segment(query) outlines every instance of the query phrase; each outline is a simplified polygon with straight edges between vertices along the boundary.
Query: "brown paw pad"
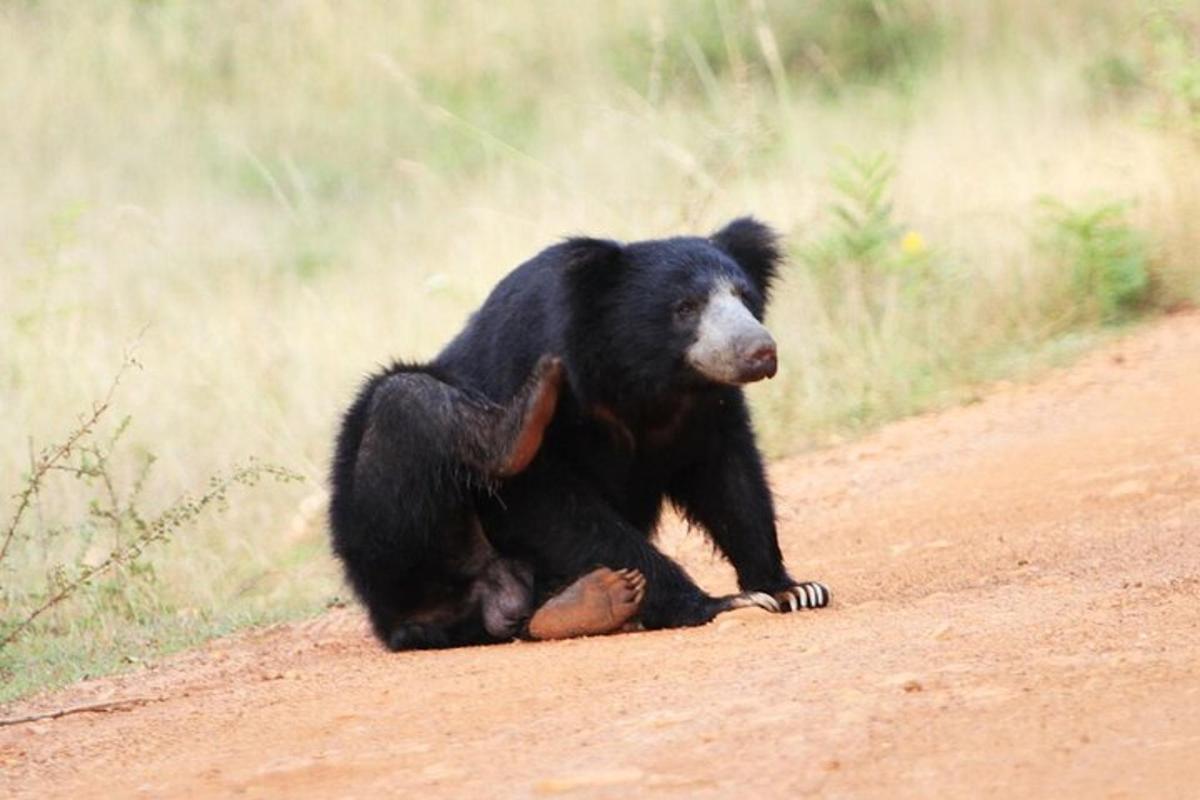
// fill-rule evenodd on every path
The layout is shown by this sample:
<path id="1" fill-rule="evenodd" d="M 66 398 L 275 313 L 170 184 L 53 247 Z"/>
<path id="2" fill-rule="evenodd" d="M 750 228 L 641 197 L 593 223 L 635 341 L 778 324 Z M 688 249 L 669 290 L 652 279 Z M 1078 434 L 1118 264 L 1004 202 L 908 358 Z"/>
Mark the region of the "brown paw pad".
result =
<path id="1" fill-rule="evenodd" d="M 539 640 L 560 639 L 605 634 L 619 630 L 635 616 L 640 609 L 646 586 L 645 577 L 635 569 L 612 570 L 608 568 L 599 568 L 576 581 L 537 610 L 528 624 L 531 638 Z"/>

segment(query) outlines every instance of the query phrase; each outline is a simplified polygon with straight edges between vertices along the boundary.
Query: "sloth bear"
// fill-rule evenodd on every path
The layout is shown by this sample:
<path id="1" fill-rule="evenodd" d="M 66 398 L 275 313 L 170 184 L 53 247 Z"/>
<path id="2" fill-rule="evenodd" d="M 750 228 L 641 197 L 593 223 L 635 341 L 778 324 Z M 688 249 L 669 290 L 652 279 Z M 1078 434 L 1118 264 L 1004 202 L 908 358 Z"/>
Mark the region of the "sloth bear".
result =
<path id="1" fill-rule="evenodd" d="M 682 237 L 627 243 L 576 237 L 548 248 L 504 277 L 454 340 L 431 363 L 397 363 L 367 379 L 343 419 L 332 467 L 330 517 L 334 548 L 381 641 L 392 650 L 457 646 L 526 638 L 545 639 L 612 631 L 637 622 L 650 629 L 701 625 L 728 609 L 754 605 L 777 612 L 826 606 L 830 594 L 820 583 L 794 581 L 785 569 L 777 539 L 774 508 L 741 386 L 776 374 L 777 347 L 761 321 L 781 257 L 776 234 L 754 218 L 741 218 L 708 237 Z M 709 596 L 651 542 L 665 500 L 704 530 L 737 572 L 741 595 Z"/>

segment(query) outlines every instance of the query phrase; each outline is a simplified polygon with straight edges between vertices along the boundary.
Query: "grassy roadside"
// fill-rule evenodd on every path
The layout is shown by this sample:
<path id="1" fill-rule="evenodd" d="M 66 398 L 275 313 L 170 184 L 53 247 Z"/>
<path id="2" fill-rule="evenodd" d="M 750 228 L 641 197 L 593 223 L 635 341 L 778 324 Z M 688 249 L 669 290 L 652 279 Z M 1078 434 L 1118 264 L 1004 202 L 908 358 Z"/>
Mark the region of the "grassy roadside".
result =
<path id="1" fill-rule="evenodd" d="M 1156 312 L 1200 298 L 1200 176 L 1197 24 L 1182 7 L 1111 2 L 818 2 L 788 10 L 761 2 L 641 3 L 512 4 L 499 16 L 483 3 L 332 6 L 307 0 L 279 9 L 110 0 L 85 9 L 59 2 L 11 5 L 0 11 L 0 99 L 17 113 L 0 122 L 0 276 L 0 489 L 18 492 L 32 461 L 102 395 L 131 340 L 144 367 L 123 384 L 98 434 L 102 441 L 129 420 L 111 464 L 114 481 L 131 487 L 154 456 L 137 498 L 152 513 L 252 455 L 302 473 L 303 484 L 249 486 L 116 571 L 51 610 L 20 640 L 0 650 L 0 701 L 132 663 L 246 625 L 316 612 L 342 591 L 321 530 L 320 491 L 335 417 L 363 371 L 393 355 L 428 356 L 449 338 L 501 274 L 559 236 L 579 232 L 634 238 L 707 230 L 750 210 L 784 231 L 792 260 L 769 318 L 781 345 L 782 374 L 750 392 L 764 445 L 774 457 L 858 433 L 894 418 L 964 400 L 989 380 L 1031 375 Z M 98 486 L 61 471 L 51 476 L 0 570 L 0 628 L 12 626 L 68 573 L 98 562 L 118 544 L 91 514 Z"/>

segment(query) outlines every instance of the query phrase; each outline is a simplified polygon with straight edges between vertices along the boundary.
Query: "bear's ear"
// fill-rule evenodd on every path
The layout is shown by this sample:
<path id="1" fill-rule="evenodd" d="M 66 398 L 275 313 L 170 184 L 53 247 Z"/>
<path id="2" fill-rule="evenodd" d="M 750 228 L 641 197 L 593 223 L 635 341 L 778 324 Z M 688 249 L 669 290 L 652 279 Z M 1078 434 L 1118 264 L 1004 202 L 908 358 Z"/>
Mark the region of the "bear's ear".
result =
<path id="1" fill-rule="evenodd" d="M 778 235 L 768 226 L 748 216 L 734 220 L 710 237 L 712 242 L 735 261 L 749 275 L 765 298 L 776 276 L 782 257 Z"/>
<path id="2" fill-rule="evenodd" d="M 615 241 L 575 236 L 558 245 L 572 299 L 585 304 L 594 299 L 614 284 L 619 276 L 622 251 L 621 245 Z"/>

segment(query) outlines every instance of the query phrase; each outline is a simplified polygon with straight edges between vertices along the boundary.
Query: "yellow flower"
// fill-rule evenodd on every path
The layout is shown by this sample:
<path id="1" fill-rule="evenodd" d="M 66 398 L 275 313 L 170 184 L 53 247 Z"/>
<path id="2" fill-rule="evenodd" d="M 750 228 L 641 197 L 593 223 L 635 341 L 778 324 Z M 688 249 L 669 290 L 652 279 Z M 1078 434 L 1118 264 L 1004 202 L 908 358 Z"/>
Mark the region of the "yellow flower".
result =
<path id="1" fill-rule="evenodd" d="M 905 255 L 912 256 L 918 256 L 924 253 L 927 248 L 926 242 L 923 236 L 918 232 L 914 230 L 908 230 L 901 239 L 900 244 L 900 248 Z"/>

